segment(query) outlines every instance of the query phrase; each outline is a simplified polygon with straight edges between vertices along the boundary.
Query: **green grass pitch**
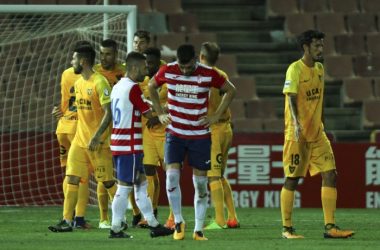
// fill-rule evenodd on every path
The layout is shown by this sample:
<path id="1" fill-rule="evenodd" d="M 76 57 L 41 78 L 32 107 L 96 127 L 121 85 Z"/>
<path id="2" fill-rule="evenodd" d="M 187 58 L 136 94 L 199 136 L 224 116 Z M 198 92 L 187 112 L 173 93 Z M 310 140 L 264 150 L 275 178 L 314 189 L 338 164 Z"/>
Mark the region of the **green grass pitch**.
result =
<path id="1" fill-rule="evenodd" d="M 280 209 L 264 208 L 238 208 L 237 213 L 241 223 L 241 229 L 212 230 L 204 231 L 205 235 L 209 240 L 205 242 L 192 241 L 192 235 L 194 224 L 194 211 L 192 207 L 183 207 L 183 216 L 186 221 L 186 238 L 181 241 L 174 241 L 172 236 L 152 239 L 149 235 L 149 229 L 128 229 L 127 233 L 133 235 L 134 239 L 108 239 L 108 230 L 103 229 L 85 230 L 76 230 L 70 233 L 53 233 L 48 230 L 48 226 L 59 222 L 62 212 L 62 207 L 0 207 L 0 249 L 40 249 L 66 250 L 85 249 L 99 249 L 103 250 L 114 249 L 187 249 L 198 250 L 205 249 L 209 250 L 226 249 L 293 249 L 380 249 L 380 223 L 378 210 L 360 209 L 338 209 L 336 215 L 337 225 L 344 229 L 355 230 L 355 234 L 352 238 L 344 239 L 323 239 L 323 214 L 321 209 L 294 209 L 293 218 L 293 225 L 299 233 L 307 238 L 303 240 L 287 240 L 281 238 L 281 231 L 282 227 Z M 98 207 L 89 207 L 85 218 L 90 221 L 90 225 L 97 226 L 99 221 Z M 168 207 L 159 207 L 159 222 L 165 223 L 168 213 Z M 205 223 L 212 218 L 214 213 L 213 208 L 208 208 Z M 132 211 L 127 210 L 127 218 L 130 223 L 132 217 Z"/>

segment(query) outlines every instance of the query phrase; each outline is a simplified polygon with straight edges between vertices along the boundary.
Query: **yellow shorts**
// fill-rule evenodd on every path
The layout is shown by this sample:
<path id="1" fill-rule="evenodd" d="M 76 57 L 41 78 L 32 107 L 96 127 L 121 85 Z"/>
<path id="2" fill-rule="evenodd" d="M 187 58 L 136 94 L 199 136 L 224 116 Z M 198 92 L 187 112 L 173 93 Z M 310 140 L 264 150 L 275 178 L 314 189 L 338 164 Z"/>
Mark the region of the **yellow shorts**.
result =
<path id="1" fill-rule="evenodd" d="M 212 144 L 211 151 L 211 169 L 207 171 L 207 177 L 222 177 L 225 171 L 227 163 L 228 157 L 228 152 L 231 146 L 232 138 L 232 131 L 228 131 L 228 132 L 219 133 L 211 135 Z"/>
<path id="2" fill-rule="evenodd" d="M 67 164 L 67 160 L 68 154 L 71 144 L 71 143 L 74 138 L 75 134 L 57 134 L 57 139 L 60 146 L 60 159 L 61 167 L 65 167 Z"/>
<path id="3" fill-rule="evenodd" d="M 112 154 L 110 148 L 101 148 L 97 151 L 93 152 L 88 149 L 80 147 L 76 145 L 71 145 L 68 157 L 68 163 L 66 171 L 66 175 L 80 176 L 83 179 L 87 179 L 89 171 L 94 172 L 95 179 L 99 182 L 103 182 L 107 181 L 114 180 L 113 173 L 113 165 Z"/>
<path id="4" fill-rule="evenodd" d="M 318 174 L 318 173 L 336 169 L 334 155 L 331 146 L 330 142 L 324 133 L 324 136 L 319 140 L 315 142 L 307 142 L 285 141 L 284 149 L 283 154 L 283 163 L 285 175 L 287 177 L 306 177 L 307 172 L 308 168 L 311 176 Z"/>
<path id="5" fill-rule="evenodd" d="M 154 138 L 153 136 L 148 133 L 150 132 L 144 132 L 148 130 L 146 129 L 145 128 L 143 135 L 143 149 L 144 155 L 143 160 L 143 164 L 146 165 L 162 166 L 164 171 L 165 169 L 165 165 L 163 164 L 164 156 L 164 152 L 165 138 L 161 139 Z"/>

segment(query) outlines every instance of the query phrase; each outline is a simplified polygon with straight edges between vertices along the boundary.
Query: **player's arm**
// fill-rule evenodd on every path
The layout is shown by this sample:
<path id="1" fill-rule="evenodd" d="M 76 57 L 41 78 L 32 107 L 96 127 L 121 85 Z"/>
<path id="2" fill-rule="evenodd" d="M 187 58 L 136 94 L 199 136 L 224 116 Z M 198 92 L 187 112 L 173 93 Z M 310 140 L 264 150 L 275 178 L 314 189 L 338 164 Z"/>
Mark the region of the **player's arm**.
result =
<path id="1" fill-rule="evenodd" d="M 161 104 L 158 91 L 157 90 L 159 86 L 158 86 L 156 81 L 154 77 L 152 77 L 148 85 L 148 89 L 150 98 L 153 104 L 155 110 L 158 116 L 160 123 L 164 124 L 170 122 L 170 116 L 164 112 L 161 106 Z"/>
<path id="2" fill-rule="evenodd" d="M 105 112 L 101 123 L 98 129 L 94 135 L 90 140 L 89 145 L 89 150 L 92 151 L 96 151 L 100 142 L 100 138 L 104 131 L 109 128 L 109 125 L 112 119 L 111 107 L 111 103 L 110 102 L 102 105 L 102 107 Z"/>
<path id="3" fill-rule="evenodd" d="M 326 131 L 325 123 L 324 114 L 324 109 L 322 104 L 321 120 L 324 127 L 324 131 Z"/>
<path id="4" fill-rule="evenodd" d="M 200 124 L 206 126 L 204 127 L 209 127 L 209 126 L 218 122 L 220 115 L 222 115 L 228 107 L 232 101 L 236 93 L 236 89 L 232 83 L 228 80 L 226 80 L 226 81 L 220 90 L 223 93 L 225 93 L 221 102 L 214 114 L 207 115 L 200 118 Z"/>
<path id="5" fill-rule="evenodd" d="M 293 93 L 288 93 L 287 96 L 288 99 L 290 112 L 293 120 L 294 128 L 294 134 L 297 142 L 299 139 L 299 132 L 303 130 L 303 126 L 300 123 L 298 114 L 297 103 L 297 94 Z"/>

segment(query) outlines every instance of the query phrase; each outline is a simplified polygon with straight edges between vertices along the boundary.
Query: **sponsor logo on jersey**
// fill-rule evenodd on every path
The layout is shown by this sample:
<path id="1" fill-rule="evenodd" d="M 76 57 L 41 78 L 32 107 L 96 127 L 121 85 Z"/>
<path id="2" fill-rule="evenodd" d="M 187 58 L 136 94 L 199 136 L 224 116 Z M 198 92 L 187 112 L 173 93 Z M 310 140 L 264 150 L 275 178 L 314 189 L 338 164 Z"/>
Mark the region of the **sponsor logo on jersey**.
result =
<path id="1" fill-rule="evenodd" d="M 284 86 L 285 89 L 288 89 L 290 87 L 290 83 L 291 81 L 290 80 L 286 80 Z"/>
<path id="2" fill-rule="evenodd" d="M 105 96 L 109 96 L 109 92 L 108 89 L 105 89 L 104 92 Z"/>

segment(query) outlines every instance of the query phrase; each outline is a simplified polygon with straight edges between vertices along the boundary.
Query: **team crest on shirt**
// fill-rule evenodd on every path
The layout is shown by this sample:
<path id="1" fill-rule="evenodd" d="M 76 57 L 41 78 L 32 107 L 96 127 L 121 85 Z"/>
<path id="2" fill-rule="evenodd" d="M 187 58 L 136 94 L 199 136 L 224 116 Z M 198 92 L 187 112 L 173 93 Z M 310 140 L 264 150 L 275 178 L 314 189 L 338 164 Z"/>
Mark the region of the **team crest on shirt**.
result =
<path id="1" fill-rule="evenodd" d="M 290 174 L 291 172 L 293 174 L 295 170 L 296 167 L 290 166 L 289 167 Z"/>
<path id="2" fill-rule="evenodd" d="M 104 91 L 104 95 L 107 96 L 109 96 L 109 92 L 108 89 L 105 89 Z"/>
<path id="3" fill-rule="evenodd" d="M 87 89 L 88 96 L 89 95 L 91 95 L 92 91 L 92 89 Z"/>
<path id="4" fill-rule="evenodd" d="M 197 78 L 197 83 L 200 84 L 202 83 L 202 79 L 201 75 L 198 75 Z"/>

